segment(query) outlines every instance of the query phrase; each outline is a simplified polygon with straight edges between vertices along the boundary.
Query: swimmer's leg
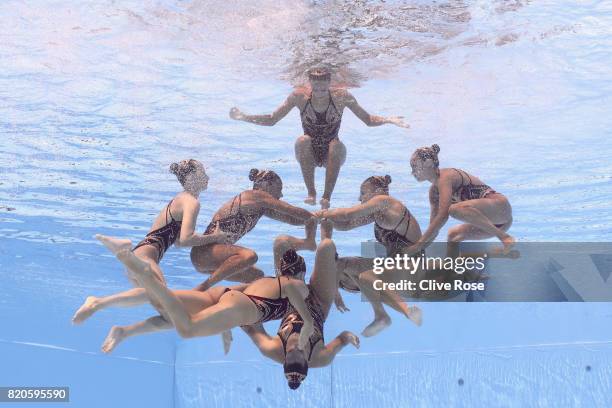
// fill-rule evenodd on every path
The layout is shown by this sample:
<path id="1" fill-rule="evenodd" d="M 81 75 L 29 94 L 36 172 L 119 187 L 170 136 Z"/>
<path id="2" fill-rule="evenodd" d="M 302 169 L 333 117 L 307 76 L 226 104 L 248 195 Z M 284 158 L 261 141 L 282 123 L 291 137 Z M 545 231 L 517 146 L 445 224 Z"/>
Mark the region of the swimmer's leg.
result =
<path id="1" fill-rule="evenodd" d="M 80 324 L 97 312 L 108 307 L 132 307 L 144 304 L 149 302 L 148 296 L 143 288 L 135 288 L 130 290 L 103 297 L 88 296 L 82 306 L 77 310 L 72 319 L 73 324 Z"/>
<path id="2" fill-rule="evenodd" d="M 169 320 L 173 323 L 178 333 L 183 337 L 207 336 L 221 333 L 232 328 L 255 320 L 258 312 L 249 299 L 239 292 L 231 291 L 221 297 L 218 303 L 201 311 L 194 316 L 190 315 L 178 296 L 171 291 L 157 279 L 149 264 L 143 261 L 127 250 L 118 253 L 118 258 L 135 274 L 137 279 L 147 291 L 150 297 L 156 299 L 168 316 Z"/>
<path id="3" fill-rule="evenodd" d="M 516 240 L 510 235 L 506 233 L 512 223 L 512 210 L 506 198 L 500 194 L 493 194 L 492 196 L 485 198 L 465 201 L 451 205 L 449 211 L 449 215 L 456 219 L 463 221 L 471 225 L 480 231 L 471 230 L 467 227 L 457 231 L 449 231 L 449 240 L 454 241 L 468 239 L 483 239 L 495 236 L 504 244 L 504 253 L 509 252 Z M 502 228 L 498 228 L 495 224 L 502 224 Z"/>
<path id="4" fill-rule="evenodd" d="M 320 223 L 321 229 L 321 240 L 328 238 L 328 239 L 332 239 L 333 235 L 334 223 L 333 223 L 327 219 L 323 219 Z"/>
<path id="5" fill-rule="evenodd" d="M 314 267 L 309 281 L 311 290 L 314 292 L 321 305 L 325 318 L 327 318 L 331 305 L 334 303 L 338 287 L 339 276 L 337 271 L 336 256 L 336 248 L 334 242 L 330 239 L 324 239 L 320 241 L 316 251 Z"/>
<path id="6" fill-rule="evenodd" d="M 124 249 L 130 249 L 132 242 L 128 239 L 123 239 L 115 238 L 107 236 L 100 234 L 95 234 L 95 238 L 101 242 L 115 255 L 120 251 Z"/>
<path id="7" fill-rule="evenodd" d="M 129 337 L 151 333 L 170 329 L 174 327 L 171 322 L 160 315 L 148 319 L 129 326 L 113 326 L 110 331 L 102 346 L 102 351 L 109 354 L 119 343 Z M 225 287 L 215 287 L 205 293 L 187 290 L 178 290 L 173 292 L 180 300 L 187 312 L 193 315 L 217 303 L 222 295 L 225 291 Z M 222 337 L 225 352 L 227 355 L 232 339 L 231 332 L 223 332 Z M 140 290 L 145 291 L 145 289 L 140 288 Z"/>
<path id="8" fill-rule="evenodd" d="M 129 337 L 151 333 L 159 331 L 172 329 L 173 325 L 161 316 L 155 316 L 132 325 L 126 326 L 113 326 L 109 332 L 102 345 L 101 350 L 105 353 L 109 353 L 113 351 L 116 346 L 124 340 Z"/>
<path id="9" fill-rule="evenodd" d="M 380 299 L 382 298 L 381 293 L 373 289 L 373 284 L 374 278 L 370 279 L 368 272 L 364 272 L 359 275 L 358 283 L 361 292 L 371 304 L 374 314 L 374 319 L 361 333 L 366 337 L 370 337 L 375 335 L 386 328 L 391 325 L 391 318 L 385 310 Z"/>
<path id="10" fill-rule="evenodd" d="M 308 196 L 304 201 L 307 204 L 314 205 L 316 201 L 315 174 L 316 161 L 314 155 L 312 147 L 312 140 L 310 136 L 306 135 L 302 135 L 296 140 L 295 147 L 295 156 L 300 166 L 302 174 L 307 190 Z"/>
<path id="11" fill-rule="evenodd" d="M 325 189 L 320 203 L 322 208 L 325 209 L 329 208 L 330 204 L 331 196 L 335 187 L 341 166 L 344 164 L 346 157 L 346 147 L 339 139 L 335 139 L 330 142 L 329 147 L 326 169 L 325 182 Z"/>
<path id="12" fill-rule="evenodd" d="M 225 279 L 233 282 L 246 283 L 250 283 L 264 276 L 264 272 L 259 268 L 255 266 L 250 266 L 242 271 L 237 275 L 232 276 Z"/>
<path id="13" fill-rule="evenodd" d="M 382 302 L 402 314 L 418 326 L 422 325 L 422 311 L 416 306 L 408 306 L 396 292 L 391 290 L 377 291 L 374 288 L 374 281 L 379 278 L 371 270 L 360 273 L 358 284 L 362 293 L 371 302 L 375 315 L 375 320 L 364 330 L 363 335 L 367 337 L 372 336 L 383 330 L 391 324 L 391 319 L 384 309 L 381 303 Z"/>
<path id="14" fill-rule="evenodd" d="M 199 271 L 208 271 L 212 270 L 211 275 L 207 280 L 194 289 L 204 291 L 223 280 L 227 280 L 247 283 L 263 277 L 264 273 L 258 268 L 254 266 L 258 260 L 258 256 L 253 250 L 235 245 L 215 244 L 202 247 L 197 251 L 192 250 L 192 261 Z"/>
<path id="15" fill-rule="evenodd" d="M 359 350 L 360 344 L 360 340 L 358 336 L 348 331 L 342 331 L 336 338 L 331 341 L 313 357 L 313 367 L 320 367 L 329 365 L 333 361 L 335 357 L 346 345 L 350 344 Z"/>

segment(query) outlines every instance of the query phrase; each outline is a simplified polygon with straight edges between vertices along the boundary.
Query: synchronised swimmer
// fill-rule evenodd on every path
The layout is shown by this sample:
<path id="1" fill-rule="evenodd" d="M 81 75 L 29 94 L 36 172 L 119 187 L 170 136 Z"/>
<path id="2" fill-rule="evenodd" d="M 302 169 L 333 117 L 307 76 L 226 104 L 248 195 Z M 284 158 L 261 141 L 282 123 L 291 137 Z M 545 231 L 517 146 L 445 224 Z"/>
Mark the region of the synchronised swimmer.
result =
<path id="1" fill-rule="evenodd" d="M 295 155 L 300 167 L 308 195 L 304 202 L 311 205 L 315 204 L 317 195 L 314 179 L 316 167 L 326 167 L 325 188 L 320 203 L 322 209 L 329 208 L 331 198 L 340 170 L 346 159 L 346 148 L 339 138 L 339 132 L 344 108 L 348 108 L 364 123 L 368 126 L 380 126 L 386 124 L 392 124 L 405 128 L 410 127 L 401 116 L 384 117 L 370 114 L 358 103 L 355 97 L 344 88 L 331 87 L 331 72 L 324 68 L 316 68 L 308 71 L 309 86 L 297 88 L 272 114 L 262 115 L 247 115 L 237 108 L 232 108 L 230 112 L 230 118 L 266 126 L 272 126 L 287 115 L 292 109 L 297 107 L 300 112 L 300 118 L 304 134 L 295 141 Z"/>
<path id="2" fill-rule="evenodd" d="M 309 368 L 329 365 L 345 345 L 360 346 L 360 337 L 349 331 L 343 331 L 330 341 L 325 343 L 325 324 L 333 304 L 341 314 L 349 311 L 339 290 L 361 294 L 371 303 L 374 319 L 360 333 L 366 337 L 377 335 L 392 323 L 386 308 L 391 308 L 419 327 L 423 323 L 420 307 L 408 305 L 402 295 L 411 298 L 442 298 L 452 291 L 485 290 L 478 274 L 464 273 L 462 269 L 484 270 L 483 257 L 469 265 L 454 255 L 457 242 L 495 237 L 503 243 L 499 253 L 508 253 L 516 240 L 507 232 L 512 224 L 512 209 L 507 198 L 463 169 L 439 168 L 439 145 L 416 149 L 409 160 L 415 180 L 430 182 L 429 200 L 431 209 L 428 227 L 422 232 L 418 221 L 403 202 L 390 195 L 391 175 L 374 175 L 361 182 L 358 204 L 348 208 L 330 208 L 330 198 L 347 151 L 338 136 L 343 111 L 346 106 L 370 127 L 388 123 L 408 127 L 401 117 L 381 117 L 368 114 L 347 90 L 331 87 L 331 73 L 324 68 L 309 71 L 309 86 L 295 90 L 272 115 L 246 115 L 234 107 L 229 114 L 232 118 L 262 125 L 273 125 L 295 107 L 299 108 L 304 134 L 296 142 L 295 151 L 308 192 L 306 203 L 315 204 L 314 169 L 318 166 L 326 167 L 325 189 L 320 202 L 322 210 L 311 212 L 282 201 L 282 179 L 272 170 L 252 169 L 248 176 L 253 185 L 221 206 L 202 235 L 195 231 L 201 204 L 199 195 L 207 189 L 209 179 L 201 162 L 191 159 L 172 164 L 169 169 L 183 188 L 160 211 L 144 239 L 135 245 L 130 240 L 95 235 L 126 267 L 133 289 L 101 297 L 89 296 L 74 314 L 73 323 L 80 324 L 97 312 L 108 307 L 127 307 L 150 303 L 158 314 L 129 326 L 113 326 L 102 344 L 102 352 L 109 353 L 127 338 L 173 328 L 184 338 L 221 335 L 226 353 L 230 350 L 233 328 L 242 327 L 263 355 L 282 365 L 288 387 L 296 390 L 305 379 Z M 258 255 L 252 249 L 237 245 L 241 238 L 250 233 L 263 216 L 304 229 L 304 238 L 283 235 L 273 238 L 274 276 L 266 276 L 257 266 Z M 208 276 L 192 290 L 172 290 L 168 288 L 160 264 L 165 253 L 173 245 L 191 248 L 191 261 L 197 271 Z M 354 256 L 340 256 L 332 239 L 333 231 L 344 231 L 372 224 L 373 236 L 386 250 L 387 258 L 372 259 Z M 430 268 L 425 251 L 451 216 L 463 223 L 449 229 L 447 240 L 451 263 Z M 297 251 L 316 251 L 313 271 L 307 283 L 305 262 Z M 279 328 L 276 336 L 270 336 L 261 324 L 279 319 Z M 381 277 L 389 271 L 397 273 L 394 280 Z M 220 286 L 221 281 L 237 282 L 235 286 Z M 316 242 L 318 224 L 321 228 L 320 241 Z"/>

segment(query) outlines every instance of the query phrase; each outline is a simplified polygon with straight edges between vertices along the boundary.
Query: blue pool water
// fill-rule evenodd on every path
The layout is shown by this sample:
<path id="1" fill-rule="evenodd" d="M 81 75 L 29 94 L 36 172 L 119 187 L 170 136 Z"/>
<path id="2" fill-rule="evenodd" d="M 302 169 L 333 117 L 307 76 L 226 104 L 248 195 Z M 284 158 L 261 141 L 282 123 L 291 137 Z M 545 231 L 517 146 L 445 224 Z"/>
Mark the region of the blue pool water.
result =
<path id="1" fill-rule="evenodd" d="M 227 111 L 235 105 L 250 113 L 270 113 L 286 96 L 308 66 L 323 62 L 334 64 L 358 101 L 375 115 L 404 115 L 413 127 L 408 131 L 392 126 L 368 128 L 346 111 L 340 135 L 349 152 L 334 194 L 333 206 L 354 205 L 361 180 L 374 173 L 393 175 L 392 194 L 404 201 L 424 227 L 428 218 L 427 186 L 416 183 L 409 173 L 408 156 L 418 146 L 439 143 L 442 166 L 465 168 L 508 196 L 515 212 L 511 232 L 520 241 L 609 242 L 612 237 L 612 79 L 612 6 L 611 2 L 498 1 L 402 2 L 265 0 L 251 6 L 239 1 L 38 1 L 33 3 L 5 0 L 0 5 L 0 211 L 0 385 L 70 385 L 72 406 L 314 406 L 392 406 L 473 405 L 609 406 L 612 365 L 612 310 L 608 304 L 560 304 L 424 303 L 425 324 L 417 329 L 393 314 L 394 325 L 374 339 L 363 339 L 360 351 L 346 348 L 331 367 L 313 371 L 298 392 L 288 392 L 280 368 L 263 359 L 238 329 L 231 353 L 224 357 L 219 337 L 184 341 L 171 332 L 126 340 L 110 357 L 98 350 L 112 324 L 126 324 L 151 316 L 151 307 L 103 311 L 80 327 L 72 327 L 70 317 L 86 296 L 110 294 L 130 287 L 117 261 L 91 237 L 96 233 L 140 239 L 163 204 L 177 191 L 178 183 L 166 169 L 172 161 L 193 157 L 204 161 L 211 177 L 209 190 L 203 194 L 198 228 L 203 228 L 219 205 L 249 185 L 248 172 L 251 167 L 272 168 L 283 177 L 285 200 L 300 206 L 305 193 L 292 145 L 300 130 L 297 111 L 270 129 L 229 120 Z M 241 243 L 258 251 L 260 267 L 271 274 L 271 242 L 278 233 L 302 234 L 300 229 L 264 219 Z M 189 288 L 204 279 L 192 268 L 186 249 L 171 249 L 162 263 L 170 287 Z M 326 327 L 329 339 L 342 329 L 358 332 L 371 320 L 369 307 L 348 294 L 350 314 L 332 313 Z M 372 238 L 368 227 L 335 236 L 340 254 L 359 254 L 361 240 Z"/>

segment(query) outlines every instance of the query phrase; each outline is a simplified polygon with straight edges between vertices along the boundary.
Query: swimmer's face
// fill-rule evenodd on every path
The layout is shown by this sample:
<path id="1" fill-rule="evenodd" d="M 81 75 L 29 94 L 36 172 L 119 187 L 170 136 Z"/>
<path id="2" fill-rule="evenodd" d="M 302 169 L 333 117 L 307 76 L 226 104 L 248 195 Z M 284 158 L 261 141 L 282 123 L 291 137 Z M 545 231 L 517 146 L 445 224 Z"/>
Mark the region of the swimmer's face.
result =
<path id="1" fill-rule="evenodd" d="M 305 355 L 305 351 L 299 349 L 299 340 L 300 334 L 299 332 L 295 332 L 291 334 L 287 340 L 286 349 L 286 353 L 288 353 L 295 350 L 300 350 L 303 354 L 304 352 L 304 358 L 306 357 Z"/>
<path id="2" fill-rule="evenodd" d="M 270 194 L 274 197 L 278 199 L 282 198 L 283 197 L 282 190 L 282 183 L 277 181 L 275 182 L 270 182 L 271 186 L 270 190 Z"/>
<path id="3" fill-rule="evenodd" d="M 435 173 L 435 170 L 433 162 L 431 159 L 425 160 L 425 161 L 413 156 L 410 163 L 412 170 L 412 174 L 418 182 L 422 182 L 428 180 L 430 180 Z"/>
<path id="4" fill-rule="evenodd" d="M 366 184 L 362 184 L 360 191 L 359 201 L 363 204 L 370 200 L 372 198 L 376 195 L 376 190 L 371 184 L 367 183 Z"/>
<path id="5" fill-rule="evenodd" d="M 273 180 L 269 181 L 265 181 L 260 184 L 260 188 L 264 191 L 265 191 L 274 197 L 274 198 L 279 199 L 283 197 L 282 190 L 282 182 L 281 182 L 277 180 Z"/>
<path id="6" fill-rule="evenodd" d="M 323 97 L 327 96 L 328 93 L 330 88 L 330 80 L 312 80 L 311 78 L 310 82 L 312 91 L 312 95 L 315 97 Z"/>

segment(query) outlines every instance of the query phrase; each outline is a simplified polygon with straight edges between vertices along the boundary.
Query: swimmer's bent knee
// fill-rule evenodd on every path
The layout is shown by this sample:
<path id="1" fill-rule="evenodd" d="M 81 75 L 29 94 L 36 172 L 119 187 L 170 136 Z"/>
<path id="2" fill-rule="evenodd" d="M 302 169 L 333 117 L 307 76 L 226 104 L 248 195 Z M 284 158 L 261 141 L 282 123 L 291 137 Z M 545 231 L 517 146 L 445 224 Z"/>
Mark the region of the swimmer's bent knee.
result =
<path id="1" fill-rule="evenodd" d="M 206 271 L 204 258 L 205 254 L 205 249 L 202 245 L 197 247 L 192 247 L 192 248 L 190 252 L 190 258 L 192 263 L 196 269 L 200 272 L 204 272 Z"/>

